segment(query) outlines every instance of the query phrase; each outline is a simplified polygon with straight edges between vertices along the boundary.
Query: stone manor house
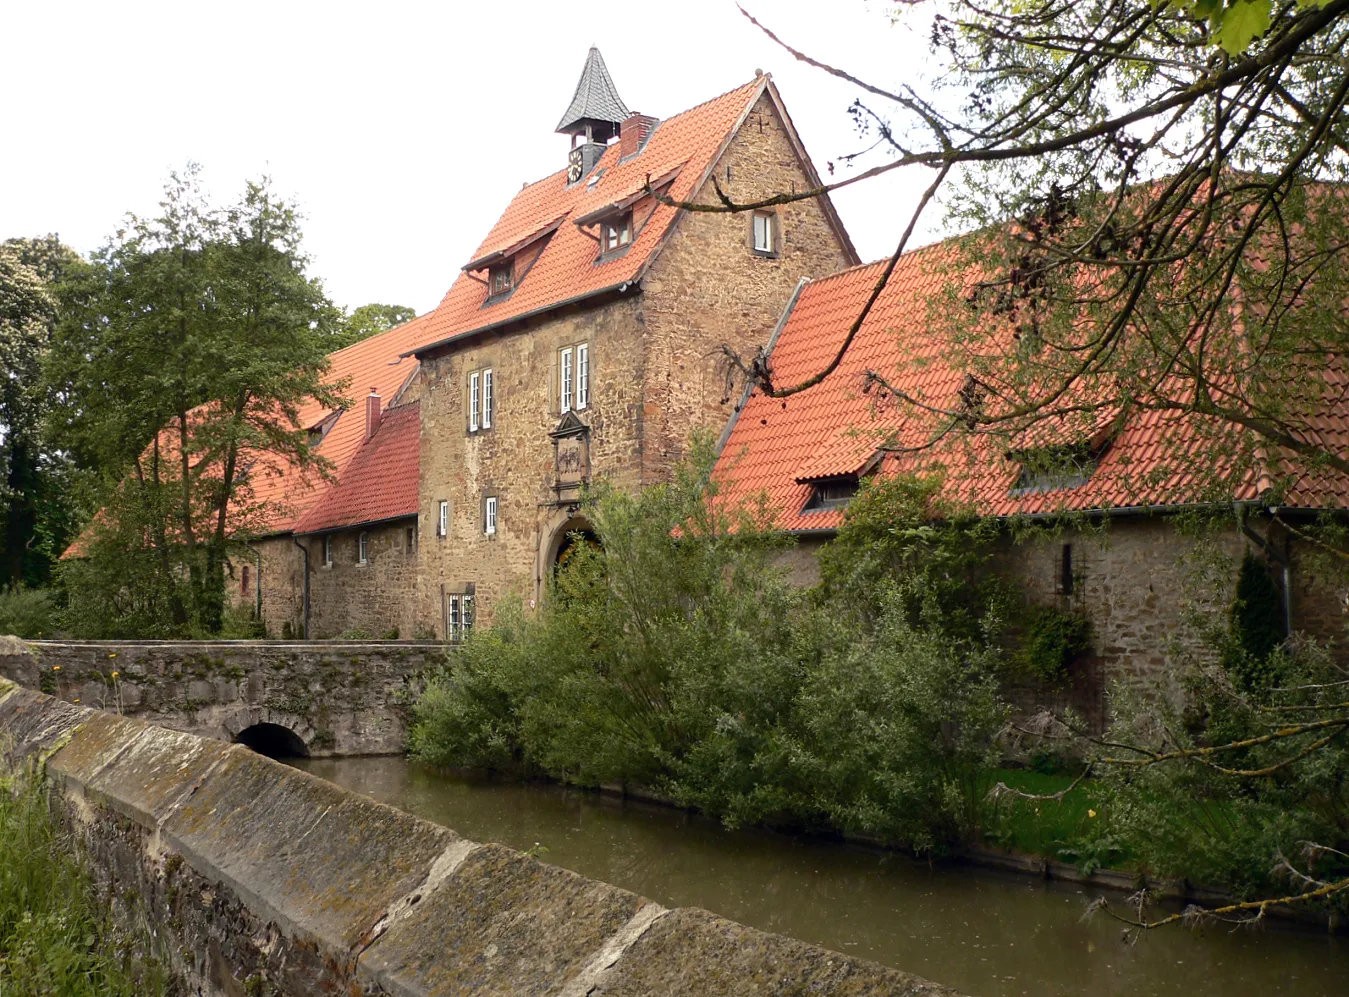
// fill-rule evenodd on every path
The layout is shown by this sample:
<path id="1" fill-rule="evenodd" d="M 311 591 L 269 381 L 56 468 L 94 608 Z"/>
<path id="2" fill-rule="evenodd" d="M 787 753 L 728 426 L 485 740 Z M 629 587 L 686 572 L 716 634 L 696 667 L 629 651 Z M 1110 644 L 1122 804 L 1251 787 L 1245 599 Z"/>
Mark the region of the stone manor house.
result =
<path id="1" fill-rule="evenodd" d="M 649 189 L 682 201 L 712 201 L 712 179 L 741 203 L 820 183 L 770 75 L 760 75 L 730 92 L 664 120 L 628 111 L 594 48 L 558 131 L 571 139 L 563 169 L 519 191 L 433 312 L 331 355 L 332 375 L 369 394 L 351 410 L 304 412 L 317 449 L 335 468 L 333 481 L 315 484 L 287 474 L 255 481 L 255 490 L 285 510 L 234 573 L 235 599 L 256 603 L 271 632 L 324 638 L 358 627 L 373 634 L 458 639 L 510 594 L 535 604 L 571 539 L 587 530 L 578 502 L 584 482 L 601 476 L 629 488 L 663 480 L 696 429 L 721 433 L 720 480 L 729 499 L 766 494 L 780 524 L 801 538 L 791 568 L 804 582 L 813 577 L 815 549 L 832 535 L 859 480 L 885 463 L 855 430 L 883 418 L 859 389 L 862 372 L 894 360 L 896 336 L 925 343 L 924 301 L 940 289 L 926 249 L 907 253 L 839 370 L 786 405 L 755 394 L 727 403 L 717 358 L 723 343 L 745 355 L 768 343 L 779 384 L 816 371 L 832 355 L 876 280 L 879 264 L 862 265 L 828 197 L 742 214 L 688 212 L 658 202 Z M 1120 505 L 1122 467 L 1141 475 L 1159 460 L 1159 425 L 1143 420 L 1119 429 L 1082 481 L 1037 483 L 1005 455 L 987 455 L 977 498 L 991 514 L 1112 510 L 1108 543 L 1073 531 L 1016 549 L 1005 562 L 1031 599 L 1074 607 L 1092 617 L 1094 636 L 1087 684 L 1098 689 L 1104 676 L 1145 674 L 1163 666 L 1184 598 L 1183 544 L 1165 518 Z M 1341 593 L 1323 582 L 1287 534 L 1265 523 L 1223 540 L 1233 553 L 1250 544 L 1265 557 L 1283 588 L 1288 627 L 1333 636 L 1344 628 Z M 1288 497 L 1284 507 L 1344 507 L 1344 487 L 1321 480 Z M 929 372 L 927 390 L 954 392 L 959 371 Z"/>

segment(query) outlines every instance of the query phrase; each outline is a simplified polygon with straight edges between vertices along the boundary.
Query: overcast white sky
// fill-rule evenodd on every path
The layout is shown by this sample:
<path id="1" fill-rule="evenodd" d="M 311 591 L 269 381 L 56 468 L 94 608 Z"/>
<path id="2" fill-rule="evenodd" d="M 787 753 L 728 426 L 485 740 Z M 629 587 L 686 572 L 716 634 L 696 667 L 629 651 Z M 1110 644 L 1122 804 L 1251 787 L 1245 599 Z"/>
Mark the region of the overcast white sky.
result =
<path id="1" fill-rule="evenodd" d="M 518 187 L 564 166 L 568 140 L 552 131 L 568 103 L 590 44 L 598 44 L 623 99 L 635 111 L 666 117 L 746 82 L 757 68 L 772 72 L 816 166 L 858 147 L 846 109 L 856 94 L 851 87 L 797 62 L 743 19 L 732 0 L 683 0 L 675 4 L 590 0 L 477 3 L 214 2 L 28 3 L 0 0 L 0 61 L 8 93 L 0 133 L 0 238 L 52 232 L 84 254 L 104 242 L 126 211 L 152 212 L 167 172 L 195 159 L 217 200 L 233 199 L 246 179 L 266 172 L 304 211 L 307 248 L 334 301 L 350 307 L 371 301 L 411 305 L 422 313 L 435 305 Z M 789 42 L 884 85 L 925 57 L 924 31 L 890 23 L 885 3 L 863 0 L 743 0 L 746 7 Z M 890 253 L 927 174 L 900 171 L 836 194 L 836 203 L 864 260 Z M 921 242 L 938 235 L 939 219 L 932 217 Z"/>

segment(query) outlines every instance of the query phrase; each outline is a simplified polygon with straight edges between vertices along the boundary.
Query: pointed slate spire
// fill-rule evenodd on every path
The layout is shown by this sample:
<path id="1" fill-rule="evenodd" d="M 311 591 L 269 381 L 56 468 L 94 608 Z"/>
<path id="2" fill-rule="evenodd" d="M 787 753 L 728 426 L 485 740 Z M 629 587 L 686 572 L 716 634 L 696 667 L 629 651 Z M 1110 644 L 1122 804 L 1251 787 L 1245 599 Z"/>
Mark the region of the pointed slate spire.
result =
<path id="1" fill-rule="evenodd" d="M 591 46 L 571 103 L 556 129 L 560 133 L 586 137 L 602 142 L 617 133 L 619 125 L 631 115 L 618 93 L 597 47 Z"/>

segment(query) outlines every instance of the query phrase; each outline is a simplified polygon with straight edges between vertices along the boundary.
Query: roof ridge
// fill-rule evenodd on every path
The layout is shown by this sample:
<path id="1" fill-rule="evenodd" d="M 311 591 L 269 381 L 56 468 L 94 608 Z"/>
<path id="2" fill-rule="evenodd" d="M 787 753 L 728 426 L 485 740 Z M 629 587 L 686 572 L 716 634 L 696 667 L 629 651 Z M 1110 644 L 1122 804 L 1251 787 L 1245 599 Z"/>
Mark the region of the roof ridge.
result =
<path id="1" fill-rule="evenodd" d="M 886 256 L 838 270 L 817 278 L 810 278 L 810 284 L 818 284 L 854 273 L 856 271 L 887 264 L 892 257 Z M 932 243 L 906 250 L 899 258 L 903 260 L 941 246 L 960 236 L 953 236 Z"/>
<path id="2" fill-rule="evenodd" d="M 326 354 L 326 357 L 331 358 L 364 345 L 372 343 L 381 338 L 403 329 L 434 313 L 434 308 L 413 318 L 375 334 L 364 338 Z"/>

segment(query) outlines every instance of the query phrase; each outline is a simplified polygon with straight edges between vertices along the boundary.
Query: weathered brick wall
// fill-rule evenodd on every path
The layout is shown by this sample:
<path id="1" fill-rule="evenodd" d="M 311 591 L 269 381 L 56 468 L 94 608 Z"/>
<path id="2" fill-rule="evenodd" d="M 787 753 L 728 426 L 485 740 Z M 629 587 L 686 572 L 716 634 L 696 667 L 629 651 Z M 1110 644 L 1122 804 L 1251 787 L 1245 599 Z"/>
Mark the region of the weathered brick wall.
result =
<path id="1" fill-rule="evenodd" d="M 687 908 L 670 908 L 494 844 L 481 844 L 248 751 L 78 707 L 0 681 L 0 740 L 8 760 L 48 759 L 53 805 L 118 917 L 148 927 L 159 957 L 182 976 L 191 992 L 221 997 L 263 994 L 287 997 L 342 993 L 382 997 L 419 994 L 586 995 L 660 994 L 675 997 L 763 993 L 848 997 L 958 997 L 951 990 L 903 973 Z"/>
<path id="2" fill-rule="evenodd" d="M 256 723 L 273 723 L 293 731 L 313 756 L 402 753 L 407 743 L 407 711 L 427 670 L 441 665 L 448 650 L 439 644 L 221 642 L 77 642 L 39 641 L 27 643 L 25 654 L 0 655 L 0 674 L 79 704 L 226 741 Z"/>
<path id="3" fill-rule="evenodd" d="M 521 330 L 482 337 L 423 363 L 419 616 L 442 627 L 442 594 L 474 587 L 480 623 L 490 621 L 492 606 L 510 592 L 529 600 L 538 598 L 558 540 L 572 516 L 554 490 L 554 449 L 548 434 L 561 417 L 557 397 L 557 356 L 561 346 L 590 343 L 591 405 L 579 416 L 591 427 L 590 472 L 627 488 L 664 479 L 697 428 L 719 432 L 732 412 L 715 354 L 723 342 L 745 354 L 766 343 L 800 277 L 828 274 L 851 261 L 817 201 L 781 208 L 778 256 L 769 259 L 752 253 L 749 216 L 689 214 L 679 220 L 638 295 L 555 317 Z M 763 97 L 730 142 L 715 170 L 733 196 L 747 198 L 802 187 L 808 178 L 768 97 Z M 491 430 L 467 433 L 467 373 L 490 365 L 494 371 L 495 411 Z M 487 492 L 499 496 L 499 523 L 495 537 L 483 534 L 482 499 Z M 451 527 L 447 538 L 435 536 L 439 501 L 450 501 Z M 710 183 L 696 197 L 712 199 Z"/>

